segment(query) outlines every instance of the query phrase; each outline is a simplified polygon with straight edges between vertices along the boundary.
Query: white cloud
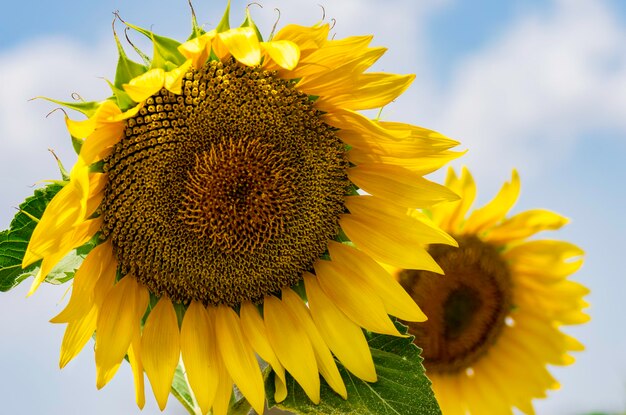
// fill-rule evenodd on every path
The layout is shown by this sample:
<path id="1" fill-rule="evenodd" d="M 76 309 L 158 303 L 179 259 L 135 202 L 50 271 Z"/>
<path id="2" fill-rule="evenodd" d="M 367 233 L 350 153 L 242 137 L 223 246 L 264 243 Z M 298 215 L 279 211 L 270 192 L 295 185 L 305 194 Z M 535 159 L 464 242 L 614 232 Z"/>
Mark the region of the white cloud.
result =
<path id="1" fill-rule="evenodd" d="M 451 84 L 438 101 L 440 110 L 431 113 L 435 126 L 461 141 L 471 151 L 461 162 L 468 164 L 487 180 L 491 175 L 497 182 L 508 176 L 510 168 L 518 166 L 526 177 L 545 173 L 551 163 L 561 163 L 582 137 L 597 130 L 626 132 L 626 118 L 623 111 L 626 107 L 626 30 L 618 22 L 604 2 L 592 0 L 557 0 L 550 9 L 521 17 L 502 32 L 498 38 L 457 66 Z M 601 133 L 594 138 L 602 140 Z"/>
<path id="2" fill-rule="evenodd" d="M 77 93 L 86 100 L 101 99 L 111 94 L 106 83 L 97 76 L 112 76 L 115 68 L 115 47 L 113 41 L 88 47 L 71 40 L 62 38 L 48 38 L 31 41 L 0 54 L 0 82 L 2 93 L 0 104 L 0 185 L 2 191 L 0 201 L 0 223 L 4 229 L 14 212 L 10 206 L 17 206 L 24 198 L 32 193 L 31 187 L 37 180 L 58 178 L 59 174 L 54 160 L 46 149 L 51 148 L 61 157 L 67 168 L 71 167 L 75 160 L 62 112 L 45 115 L 59 106 L 42 100 L 29 101 L 34 97 L 43 96 L 71 102 L 71 93 Z M 78 118 L 78 113 L 71 116 Z"/>
<path id="3" fill-rule="evenodd" d="M 605 2 L 598 0 L 557 0 L 549 12 L 543 9 L 530 15 L 520 16 L 475 54 L 459 62 L 448 86 L 438 91 L 436 79 L 427 61 L 428 40 L 424 32 L 426 20 L 447 3 L 441 0 L 407 0 L 384 3 L 372 0 L 347 0 L 327 5 L 327 17 L 335 17 L 337 37 L 375 33 L 374 44 L 391 47 L 378 66 L 382 70 L 417 73 L 418 79 L 410 91 L 384 112 L 386 118 L 415 122 L 417 113 L 424 124 L 460 140 L 471 152 L 461 160 L 476 172 L 480 183 L 490 182 L 493 186 L 509 176 L 511 167 L 519 166 L 524 177 L 544 175 L 552 162 L 561 162 L 585 134 L 599 129 L 626 133 L 626 29 L 612 15 Z M 115 50 L 110 38 L 91 48 L 66 38 L 33 41 L 0 54 L 0 149 L 0 224 L 3 229 L 13 214 L 11 207 L 33 191 L 28 186 L 43 178 L 57 177 L 56 165 L 45 149 L 53 147 L 70 167 L 74 159 L 61 113 L 45 116 L 55 105 L 41 101 L 29 102 L 30 98 L 41 95 L 68 100 L 72 92 L 79 92 L 86 100 L 108 96 L 106 85 L 98 76 L 114 76 Z M 278 5 L 283 13 L 280 25 L 294 21 L 310 25 L 322 16 L 316 2 L 265 1 L 263 11 L 253 12 L 264 33 L 268 33 L 274 20 L 273 7 Z M 37 340 L 49 349 L 57 350 L 60 339 L 58 331 Z M 14 310 L 24 309 L 23 304 L 12 306 L 4 298 L 5 327 L 15 327 L 15 323 L 8 320 Z M 91 367 L 92 356 L 85 352 L 84 360 L 76 363 L 75 368 Z M 41 306 L 33 309 L 37 314 L 50 308 Z M 105 398 L 89 397 L 95 402 L 106 402 Z M 20 331 L 27 330 L 27 323 L 19 323 Z M 125 396 L 132 400 L 132 392 L 128 389 Z M 11 299 L 24 294 L 13 292 Z M 91 381 L 92 375 L 79 377 Z M 131 385 L 127 372 L 125 383 Z"/>

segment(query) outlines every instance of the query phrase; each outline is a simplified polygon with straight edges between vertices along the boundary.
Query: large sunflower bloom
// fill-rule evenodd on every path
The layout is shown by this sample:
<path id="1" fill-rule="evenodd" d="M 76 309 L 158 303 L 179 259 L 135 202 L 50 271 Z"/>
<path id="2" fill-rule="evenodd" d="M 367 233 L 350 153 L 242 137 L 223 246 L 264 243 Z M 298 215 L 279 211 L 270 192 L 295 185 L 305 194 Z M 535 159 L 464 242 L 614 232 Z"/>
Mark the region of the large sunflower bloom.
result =
<path id="1" fill-rule="evenodd" d="M 457 239 L 459 248 L 433 244 L 428 251 L 443 268 L 445 276 L 437 276 L 427 271 L 403 269 L 397 272 L 396 276 L 429 318 L 423 323 L 409 323 L 409 331 L 416 336 L 415 343 L 423 348 L 424 365 L 444 415 L 511 414 L 513 406 L 528 414 L 533 414 L 532 399 L 546 397 L 546 390 L 558 388 L 558 384 L 547 369 L 546 365 L 566 365 L 575 361 L 569 352 L 582 350 L 583 346 L 575 339 L 560 331 L 560 326 L 587 322 L 588 316 L 581 311 L 586 305 L 583 298 L 588 292 L 587 288 L 566 278 L 581 266 L 583 250 L 566 241 L 528 238 L 541 231 L 558 229 L 568 222 L 564 217 L 547 210 L 529 210 L 507 218 L 507 214 L 518 198 L 520 187 L 518 175 L 514 170 L 511 182 L 505 183 L 493 201 L 467 215 L 477 192 L 471 174 L 464 168 L 459 178 L 451 168 L 445 184 L 461 196 L 460 201 L 436 206 L 430 209 L 434 222 Z"/>
<path id="2" fill-rule="evenodd" d="M 154 57 L 144 65 L 129 60 L 118 42 L 120 57 L 112 97 L 102 102 L 65 104 L 88 115 L 85 121 L 65 120 L 79 153 L 68 182 L 49 204 L 30 239 L 23 266 L 43 260 L 30 292 L 35 290 L 55 264 L 73 249 L 90 241 L 97 244 L 76 272 L 69 304 L 52 322 L 67 323 L 59 365 L 65 366 L 94 334 L 98 389 L 114 376 L 126 355 L 133 369 L 138 406 L 144 406 L 144 371 L 161 409 L 165 408 L 176 367 L 181 362 L 203 413 L 226 414 L 234 382 L 256 412 L 264 412 L 264 385 L 256 354 L 275 371 L 277 402 L 286 398 L 285 372 L 289 372 L 314 403 L 320 400 L 320 373 L 337 394 L 347 397 L 334 357 L 358 378 L 375 383 L 377 375 L 362 329 L 399 336 L 389 314 L 408 321 L 424 321 L 423 313 L 395 280 L 376 261 L 407 268 L 442 272 L 425 250 L 414 246 L 432 243 L 456 244 L 450 236 L 423 219 L 406 217 L 405 212 L 458 198 L 450 190 L 421 177 L 461 154 L 449 151 L 457 143 L 435 132 L 408 124 L 371 120 L 357 111 L 386 106 L 407 88 L 415 76 L 365 72 L 386 50 L 370 46 L 371 35 L 331 40 L 327 23 L 309 27 L 288 25 L 264 42 L 249 16 L 241 27 L 229 28 L 228 11 L 217 29 L 205 32 L 194 23 L 193 37 L 182 44 L 128 24 L 154 42 Z"/>

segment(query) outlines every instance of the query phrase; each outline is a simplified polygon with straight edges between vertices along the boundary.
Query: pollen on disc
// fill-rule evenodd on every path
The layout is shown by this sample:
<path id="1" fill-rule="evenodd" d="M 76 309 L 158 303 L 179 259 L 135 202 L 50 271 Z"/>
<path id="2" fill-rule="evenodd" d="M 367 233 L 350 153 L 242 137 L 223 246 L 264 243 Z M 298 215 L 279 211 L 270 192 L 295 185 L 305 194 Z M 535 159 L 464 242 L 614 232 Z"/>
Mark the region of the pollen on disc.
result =
<path id="1" fill-rule="evenodd" d="M 180 96 L 163 90 L 148 99 L 137 115 L 127 121 L 124 137 L 103 164 L 109 178 L 101 211 L 104 220 L 102 234 L 111 240 L 123 273 L 132 273 L 156 295 L 167 295 L 175 301 L 186 303 L 194 299 L 207 304 L 237 305 L 246 300 L 259 301 L 265 296 L 300 280 L 301 276 L 326 249 L 327 242 L 337 234 L 339 215 L 344 213 L 344 198 L 347 188 L 345 145 L 335 134 L 335 129 L 324 123 L 307 95 L 298 91 L 294 82 L 279 78 L 276 73 L 247 67 L 232 60 L 226 63 L 211 61 L 199 69 L 192 69 L 185 76 Z"/>

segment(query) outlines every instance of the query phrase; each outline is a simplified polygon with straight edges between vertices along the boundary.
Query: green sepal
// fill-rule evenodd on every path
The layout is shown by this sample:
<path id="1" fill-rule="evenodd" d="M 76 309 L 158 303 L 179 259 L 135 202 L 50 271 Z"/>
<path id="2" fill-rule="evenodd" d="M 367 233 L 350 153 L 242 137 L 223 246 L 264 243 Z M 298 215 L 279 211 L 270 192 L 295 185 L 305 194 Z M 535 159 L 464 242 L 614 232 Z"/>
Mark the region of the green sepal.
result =
<path id="1" fill-rule="evenodd" d="M 135 106 L 136 104 L 130 97 L 126 91 L 122 88 L 118 87 L 114 84 L 107 80 L 106 80 L 113 94 L 113 98 L 115 99 L 117 105 L 120 109 L 123 112 Z"/>
<path id="2" fill-rule="evenodd" d="M 198 25 L 196 14 L 192 4 L 190 0 L 189 5 L 191 10 L 192 22 L 192 32 L 190 36 L 189 36 L 187 40 L 191 40 L 201 36 L 202 35 L 206 33 L 206 32 L 203 28 Z"/>
<path id="3" fill-rule="evenodd" d="M 440 415 L 441 411 L 432 391 L 430 380 L 426 377 L 419 348 L 412 343 L 412 335 L 406 338 L 367 333 L 367 338 L 378 376 L 378 382 L 368 383 L 356 377 L 338 363 L 338 367 L 348 393 L 348 399 L 345 400 L 335 393 L 323 379 L 321 379 L 321 399 L 318 405 L 313 404 L 291 376 L 287 374 L 287 384 L 288 394 L 285 401 L 277 404 L 273 399 L 275 390 L 273 373 L 266 379 L 265 386 L 269 407 L 276 406 L 281 409 L 304 415 L 321 414 L 346 415 L 350 414 L 369 415 Z M 396 326 L 402 335 L 407 333 L 407 327 L 395 321 Z"/>
<path id="4" fill-rule="evenodd" d="M 263 37 L 260 31 L 254 22 L 250 14 L 250 6 L 249 4 L 247 8 L 246 6 L 246 17 L 244 21 L 241 25 L 241 27 L 250 27 L 254 30 L 257 35 L 258 40 L 261 42 L 263 41 Z"/>
<path id="5" fill-rule="evenodd" d="M 177 318 L 177 320 L 179 328 L 181 328 L 185 313 L 187 308 L 183 303 L 173 302 L 172 302 Z"/>
<path id="6" fill-rule="evenodd" d="M 74 150 L 77 155 L 79 155 L 82 148 L 83 142 L 84 144 L 84 139 L 73 137 L 75 136 L 71 136 L 72 145 Z"/>
<path id="7" fill-rule="evenodd" d="M 93 116 L 102 103 L 102 102 L 91 101 L 87 102 L 86 101 L 72 102 L 65 102 L 42 96 L 38 96 L 32 99 L 42 99 L 62 106 L 80 112 L 88 117 L 88 118 Z"/>
<path id="8" fill-rule="evenodd" d="M 92 173 L 104 173 L 104 160 L 99 160 L 99 161 L 92 163 L 89 167 L 89 172 Z"/>
<path id="9" fill-rule="evenodd" d="M 151 39 L 154 47 L 153 57 L 151 63 L 151 68 L 161 68 L 167 71 L 177 68 L 185 62 L 186 58 L 177 50 L 181 43 L 173 39 L 157 35 L 150 31 L 126 22 L 123 22 L 129 27 Z"/>
<path id="10" fill-rule="evenodd" d="M 57 163 L 62 179 L 63 183 L 69 181 L 70 177 L 70 175 L 64 166 L 61 161 L 54 152 L 55 151 L 50 150 Z"/>
<path id="11" fill-rule="evenodd" d="M 0 291 L 7 291 L 16 286 L 27 277 L 36 275 L 38 268 L 38 262 L 22 269 L 22 261 L 32 234 L 45 209 L 54 196 L 64 187 L 56 182 L 43 188 L 36 189 L 33 196 L 28 197 L 23 203 L 19 205 L 19 210 L 11 222 L 9 229 L 0 232 Z"/>
<path id="12" fill-rule="evenodd" d="M 126 84 L 135 77 L 139 76 L 148 71 L 148 69 L 145 65 L 135 62 L 128 58 L 116 34 L 114 36 L 118 51 L 118 61 L 115 75 L 114 86 L 121 90 L 124 84 Z"/>
<path id="13" fill-rule="evenodd" d="M 230 29 L 230 0 L 228 0 L 226 8 L 223 16 L 221 20 L 215 29 L 217 33 L 225 32 L 226 31 Z"/>

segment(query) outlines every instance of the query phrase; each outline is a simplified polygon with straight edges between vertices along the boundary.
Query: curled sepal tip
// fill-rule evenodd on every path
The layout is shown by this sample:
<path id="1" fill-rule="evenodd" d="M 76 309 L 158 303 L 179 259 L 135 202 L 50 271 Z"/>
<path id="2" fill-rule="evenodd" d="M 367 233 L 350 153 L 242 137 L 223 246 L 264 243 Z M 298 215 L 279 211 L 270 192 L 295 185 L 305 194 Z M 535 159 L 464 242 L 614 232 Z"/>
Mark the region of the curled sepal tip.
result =
<path id="1" fill-rule="evenodd" d="M 75 102 L 67 102 L 61 101 L 46 97 L 38 96 L 31 99 L 32 100 L 38 99 L 42 99 L 62 106 L 76 111 L 80 112 L 88 117 L 93 116 L 101 104 L 101 102 L 92 101 L 86 102 L 87 101 L 78 100 Z M 79 97 L 77 94 L 72 97 Z"/>
<path id="2" fill-rule="evenodd" d="M 250 14 L 250 6 L 254 4 L 260 7 L 263 7 L 258 3 L 250 3 L 246 8 L 246 9 L 245 13 L 246 17 L 244 21 L 241 25 L 241 27 L 249 27 L 253 29 L 257 36 L 259 40 L 259 41 L 263 41 L 263 38 L 261 33 L 252 18 Z"/>
<path id="3" fill-rule="evenodd" d="M 150 31 L 127 22 L 123 21 L 127 26 L 149 38 L 152 42 L 154 47 L 153 56 L 151 63 L 151 69 L 158 68 L 166 70 L 170 70 L 183 64 L 187 59 L 177 50 L 181 43 L 173 39 L 157 35 Z"/>

